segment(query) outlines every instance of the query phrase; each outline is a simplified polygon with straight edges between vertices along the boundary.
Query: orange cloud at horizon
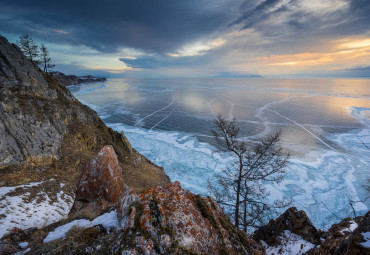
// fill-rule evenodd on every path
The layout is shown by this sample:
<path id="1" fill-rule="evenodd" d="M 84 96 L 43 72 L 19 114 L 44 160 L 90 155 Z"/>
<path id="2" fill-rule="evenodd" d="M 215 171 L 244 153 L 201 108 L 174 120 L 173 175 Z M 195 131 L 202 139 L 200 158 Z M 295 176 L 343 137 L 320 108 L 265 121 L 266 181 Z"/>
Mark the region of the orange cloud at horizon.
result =
<path id="1" fill-rule="evenodd" d="M 368 66 L 370 63 L 370 38 L 357 39 L 355 40 L 349 38 L 336 41 L 329 42 L 326 46 L 329 46 L 327 52 L 305 52 L 294 54 L 274 55 L 261 57 L 257 57 L 252 59 L 255 65 L 262 67 L 268 73 L 277 74 L 284 73 L 294 73 L 308 71 L 332 71 L 342 69 L 348 69 L 363 66 Z M 242 64 L 237 67 L 242 67 Z"/>

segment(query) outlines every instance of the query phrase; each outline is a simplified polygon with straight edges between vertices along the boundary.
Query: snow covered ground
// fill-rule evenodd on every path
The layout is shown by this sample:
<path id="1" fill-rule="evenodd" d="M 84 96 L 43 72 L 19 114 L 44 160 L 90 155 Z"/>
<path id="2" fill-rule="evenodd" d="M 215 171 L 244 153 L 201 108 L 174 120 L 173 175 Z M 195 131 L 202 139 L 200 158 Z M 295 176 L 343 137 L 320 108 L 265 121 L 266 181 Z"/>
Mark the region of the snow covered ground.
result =
<path id="1" fill-rule="evenodd" d="M 315 245 L 305 240 L 300 236 L 290 232 L 289 230 L 285 230 L 282 236 L 278 237 L 281 239 L 281 244 L 275 247 L 271 247 L 262 241 L 262 243 L 266 249 L 266 253 L 269 255 L 278 255 L 276 254 L 285 255 L 300 255 L 315 247 Z"/>
<path id="2" fill-rule="evenodd" d="M 73 202 L 73 198 L 63 193 L 62 191 L 56 194 L 56 199 L 51 199 L 48 194 L 43 192 L 41 187 L 43 183 L 41 182 L 34 182 L 27 185 L 23 185 L 12 187 L 0 187 L 0 238 L 11 229 L 15 227 L 23 229 L 33 227 L 42 227 L 57 221 L 64 217 L 68 214 Z M 38 190 L 37 194 L 34 193 L 34 190 Z"/>
<path id="3" fill-rule="evenodd" d="M 79 100 L 93 108 L 109 126 L 118 131 L 124 131 L 133 146 L 142 154 L 157 164 L 163 166 L 172 181 L 178 180 L 186 188 L 198 193 L 206 193 L 206 181 L 232 163 L 226 154 L 216 153 L 210 134 L 215 113 L 221 113 L 228 118 L 236 117 L 241 125 L 242 135 L 246 141 L 253 141 L 279 129 L 283 131 L 282 141 L 284 147 L 292 153 L 292 159 L 284 181 L 278 185 L 266 187 L 271 191 L 271 200 L 284 197 L 293 198 L 294 206 L 305 211 L 317 227 L 325 228 L 345 217 L 353 216 L 349 201 L 355 201 L 354 206 L 359 216 L 369 209 L 370 201 L 365 199 L 368 194 L 364 186 L 368 184 L 370 159 L 370 114 L 370 80 L 285 80 L 251 79 L 137 79 L 130 80 L 111 79 L 103 84 L 86 84 L 79 87 L 70 88 Z"/>

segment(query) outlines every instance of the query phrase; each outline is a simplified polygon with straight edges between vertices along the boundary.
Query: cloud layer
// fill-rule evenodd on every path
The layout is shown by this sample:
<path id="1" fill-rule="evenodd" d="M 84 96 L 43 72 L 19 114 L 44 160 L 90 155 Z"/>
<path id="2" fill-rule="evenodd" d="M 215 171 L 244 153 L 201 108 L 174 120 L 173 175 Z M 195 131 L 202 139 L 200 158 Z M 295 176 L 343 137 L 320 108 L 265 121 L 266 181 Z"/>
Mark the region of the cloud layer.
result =
<path id="1" fill-rule="evenodd" d="M 164 0 L 146 1 L 142 0 L 78 1 L 11 1 L 3 0 L 0 15 L 0 33 L 13 36 L 27 33 L 48 45 L 56 63 L 63 67 L 79 66 L 76 71 L 97 70 L 101 72 L 134 76 L 218 76 L 225 73 L 239 75 L 257 74 L 265 76 L 322 73 L 332 74 L 335 70 L 353 70 L 366 67 L 370 59 L 369 51 L 370 29 L 370 0 L 333 0 L 329 1 L 315 0 L 280 0 L 236 1 L 220 0 L 209 1 L 203 0 Z"/>

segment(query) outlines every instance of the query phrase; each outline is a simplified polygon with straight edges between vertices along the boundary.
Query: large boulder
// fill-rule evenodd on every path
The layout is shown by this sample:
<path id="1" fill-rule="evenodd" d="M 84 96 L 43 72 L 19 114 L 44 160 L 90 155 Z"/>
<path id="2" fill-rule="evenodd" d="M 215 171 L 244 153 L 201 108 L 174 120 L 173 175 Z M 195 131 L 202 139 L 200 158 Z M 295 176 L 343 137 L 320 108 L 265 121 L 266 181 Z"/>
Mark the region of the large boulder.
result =
<path id="1" fill-rule="evenodd" d="M 88 213 L 90 217 L 92 212 L 95 216 L 102 213 L 105 209 L 117 204 L 122 194 L 124 194 L 126 190 L 130 193 L 133 193 L 124 182 L 123 172 L 119 164 L 117 156 L 112 146 L 108 145 L 103 147 L 99 153 L 92 159 L 88 162 L 81 176 L 77 189 L 74 203 L 71 210 L 71 213 L 85 214 Z"/>

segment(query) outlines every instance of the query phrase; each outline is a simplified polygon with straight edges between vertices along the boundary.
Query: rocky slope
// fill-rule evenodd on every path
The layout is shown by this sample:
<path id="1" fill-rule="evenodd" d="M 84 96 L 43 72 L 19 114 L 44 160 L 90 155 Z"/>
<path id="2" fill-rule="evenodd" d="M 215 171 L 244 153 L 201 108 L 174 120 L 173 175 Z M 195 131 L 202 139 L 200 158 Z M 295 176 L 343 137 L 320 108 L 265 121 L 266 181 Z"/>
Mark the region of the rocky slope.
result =
<path id="1" fill-rule="evenodd" d="M 58 72 L 50 72 L 51 75 L 56 78 L 59 82 L 60 83 L 65 86 L 72 85 L 78 85 L 83 83 L 98 82 L 102 82 L 106 81 L 106 78 L 92 76 L 92 75 L 83 76 L 69 75 L 65 75 L 64 73 Z"/>
<path id="2" fill-rule="evenodd" d="M 4 228 L 15 226 L 20 226 L 19 222 L 28 222 L 22 226 L 32 226 L 31 218 L 39 219 L 44 217 L 48 224 L 51 217 L 47 215 L 48 206 L 55 204 L 55 210 L 59 203 L 65 202 L 65 207 L 71 206 L 75 189 L 84 166 L 103 146 L 108 144 L 112 145 L 117 154 L 120 166 L 123 170 L 123 175 L 128 185 L 137 191 L 158 185 L 168 184 L 170 180 L 161 167 L 155 165 L 132 148 L 123 133 L 119 134 L 106 126 L 94 111 L 83 105 L 63 86 L 54 77 L 48 76 L 26 58 L 17 46 L 8 42 L 5 38 L 0 36 L 0 188 L 0 236 L 5 232 Z M 69 209 L 59 208 L 54 220 L 63 215 Z M 15 222 L 8 226 L 4 227 L 5 222 Z M 24 206 L 24 201 L 34 207 Z M 42 224 L 41 220 L 36 224 Z"/>
<path id="3" fill-rule="evenodd" d="M 291 208 L 279 217 L 257 231 L 250 237 L 233 225 L 217 203 L 213 199 L 194 194 L 188 190 L 184 190 L 178 182 L 167 185 L 150 188 L 140 193 L 135 192 L 125 184 L 123 174 L 113 147 L 109 145 L 103 147 L 101 151 L 87 163 L 79 182 L 73 207 L 67 218 L 43 228 L 14 229 L 0 241 L 0 254 L 13 254 L 19 252 L 23 254 L 290 254 L 370 254 L 370 212 L 365 216 L 354 219 L 346 219 L 335 225 L 327 232 L 317 230 L 303 211 Z"/>
<path id="4" fill-rule="evenodd" d="M 225 215 L 220 207 L 210 198 L 200 196 L 183 189 L 178 182 L 167 185 L 150 188 L 140 193 L 136 193 L 125 184 L 122 169 L 119 165 L 117 157 L 112 146 L 105 146 L 87 165 L 80 180 L 77 190 L 74 205 L 68 218 L 41 229 L 14 230 L 0 242 L 0 252 L 17 252 L 23 249 L 28 254 L 264 254 L 263 247 L 235 227 Z"/>

